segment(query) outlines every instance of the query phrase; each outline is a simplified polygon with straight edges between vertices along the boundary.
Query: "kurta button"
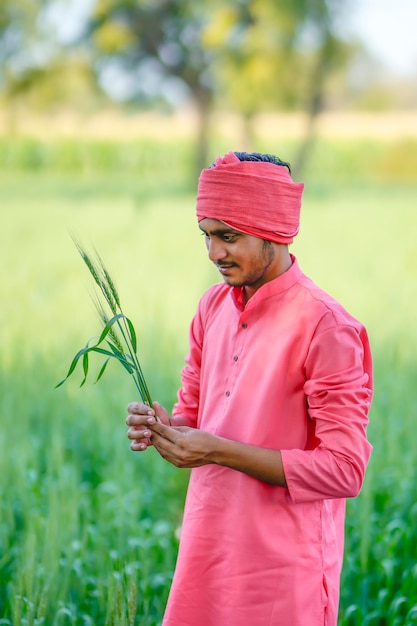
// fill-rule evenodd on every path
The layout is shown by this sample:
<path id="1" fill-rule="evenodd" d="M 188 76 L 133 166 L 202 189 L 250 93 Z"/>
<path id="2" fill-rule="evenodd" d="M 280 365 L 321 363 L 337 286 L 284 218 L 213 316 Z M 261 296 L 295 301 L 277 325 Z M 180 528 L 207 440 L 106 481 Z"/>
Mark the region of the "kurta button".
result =
<path id="1" fill-rule="evenodd" d="M 230 391 L 226 391 L 225 394 L 227 397 L 230 396 Z"/>
<path id="2" fill-rule="evenodd" d="M 244 329 L 248 328 L 247 327 L 247 324 L 246 323 L 242 323 L 241 327 Z"/>
<path id="3" fill-rule="evenodd" d="M 238 356 L 236 354 L 233 358 L 234 361 L 237 361 L 238 360 Z"/>

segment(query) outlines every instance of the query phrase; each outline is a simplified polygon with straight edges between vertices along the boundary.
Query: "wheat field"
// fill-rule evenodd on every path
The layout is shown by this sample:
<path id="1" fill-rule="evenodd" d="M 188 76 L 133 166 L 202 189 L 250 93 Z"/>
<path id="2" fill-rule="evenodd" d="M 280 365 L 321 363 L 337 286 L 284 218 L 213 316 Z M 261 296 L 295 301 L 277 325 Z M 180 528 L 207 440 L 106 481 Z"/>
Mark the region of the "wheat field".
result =
<path id="1" fill-rule="evenodd" d="M 188 325 L 201 293 L 219 277 L 209 263 L 194 217 L 195 182 L 188 173 L 193 147 L 177 141 L 55 140 L 22 139 L 13 141 L 0 138 L 1 292 L 0 323 L 1 498 L 0 531 L 0 625 L 159 625 L 174 567 L 187 473 L 167 466 L 151 450 L 141 456 L 130 452 L 124 422 L 127 403 L 136 397 L 136 390 L 124 372 L 112 364 L 101 382 L 80 387 L 82 371 L 57 390 L 53 388 L 65 375 L 74 352 L 101 329 L 91 298 L 91 280 L 70 237 L 73 233 L 84 244 L 97 247 L 111 273 L 138 334 L 138 350 L 152 397 L 168 407 L 174 402 L 187 341 Z M 318 144 L 306 180 L 301 233 L 292 247 L 304 271 L 364 322 L 370 334 L 375 360 L 375 395 L 368 432 L 374 448 L 362 494 L 348 503 L 346 552 L 341 594 L 340 626 L 409 626 L 417 623 L 417 490 L 414 478 L 417 409 L 416 382 L 417 249 L 415 245 L 417 182 L 411 174 L 416 141 L 401 139 L 387 146 L 385 142 L 329 139 Z M 212 147 L 215 154 L 224 148 L 224 137 Z M 259 149 L 273 151 L 264 138 Z M 289 139 L 282 148 L 293 150 Z"/>

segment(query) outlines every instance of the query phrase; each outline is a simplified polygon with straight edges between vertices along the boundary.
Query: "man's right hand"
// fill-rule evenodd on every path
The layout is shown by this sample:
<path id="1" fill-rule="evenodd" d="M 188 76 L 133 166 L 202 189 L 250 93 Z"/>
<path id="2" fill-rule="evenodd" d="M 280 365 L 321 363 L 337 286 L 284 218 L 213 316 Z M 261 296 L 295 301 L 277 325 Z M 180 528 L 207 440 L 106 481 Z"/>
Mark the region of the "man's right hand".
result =
<path id="1" fill-rule="evenodd" d="M 170 426 L 170 420 L 168 411 L 155 401 L 152 408 L 144 403 L 138 402 L 133 402 L 128 405 L 128 415 L 126 419 L 126 423 L 129 427 L 127 434 L 128 438 L 132 440 L 130 447 L 133 451 L 142 451 L 146 450 L 148 446 L 152 445 L 151 438 L 151 433 L 149 426 L 156 423 L 157 419 L 164 424 Z"/>

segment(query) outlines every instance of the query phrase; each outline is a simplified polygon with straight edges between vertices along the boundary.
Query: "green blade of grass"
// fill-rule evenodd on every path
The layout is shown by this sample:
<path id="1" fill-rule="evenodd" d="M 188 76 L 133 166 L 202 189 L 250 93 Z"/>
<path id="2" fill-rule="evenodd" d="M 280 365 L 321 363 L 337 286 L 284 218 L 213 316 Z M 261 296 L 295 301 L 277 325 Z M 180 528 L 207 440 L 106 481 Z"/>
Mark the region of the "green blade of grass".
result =
<path id="1" fill-rule="evenodd" d="M 106 337 L 110 331 L 113 325 L 118 322 L 118 320 L 126 317 L 123 313 L 119 313 L 115 315 L 107 322 L 101 334 L 97 343 L 99 346 Z"/>
<path id="2" fill-rule="evenodd" d="M 136 354 L 137 348 L 137 344 L 136 333 L 133 325 L 131 321 L 128 317 L 125 316 L 125 320 L 128 326 L 129 330 L 130 338 L 133 350 Z"/>
<path id="3" fill-rule="evenodd" d="M 95 383 L 96 383 L 100 380 L 104 373 L 106 369 L 111 357 L 108 357 L 101 368 L 99 373 L 96 379 Z"/>
<path id="4" fill-rule="evenodd" d="M 65 382 L 71 375 L 74 371 L 77 365 L 79 360 L 87 351 L 91 350 L 91 348 L 89 344 L 94 338 L 94 337 L 89 339 L 89 340 L 84 348 L 80 349 L 74 357 L 71 363 L 67 374 L 65 378 L 59 383 L 54 387 L 57 388 L 64 384 Z"/>
<path id="5" fill-rule="evenodd" d="M 91 349 L 89 349 L 84 352 L 83 356 L 82 365 L 83 365 L 84 377 L 80 385 L 81 388 L 85 383 L 87 379 L 89 367 L 88 354 Z"/>

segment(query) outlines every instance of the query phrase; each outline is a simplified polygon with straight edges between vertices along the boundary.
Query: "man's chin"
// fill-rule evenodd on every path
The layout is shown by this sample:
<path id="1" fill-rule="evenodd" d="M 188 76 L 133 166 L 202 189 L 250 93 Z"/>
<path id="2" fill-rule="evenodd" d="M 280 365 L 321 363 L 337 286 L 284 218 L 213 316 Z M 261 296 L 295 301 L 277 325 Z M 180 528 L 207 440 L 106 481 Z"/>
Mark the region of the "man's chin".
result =
<path id="1" fill-rule="evenodd" d="M 219 273 L 220 273 L 225 283 L 230 286 L 235 287 L 240 287 L 244 285 L 244 283 L 242 280 L 241 272 L 237 271 L 239 269 L 235 266 L 228 266 L 224 267 L 218 266 Z"/>
<path id="2" fill-rule="evenodd" d="M 227 276 L 223 276 L 222 278 L 227 285 L 234 287 L 240 287 L 244 286 L 244 283 L 243 283 L 237 279 L 233 279 L 232 277 Z"/>

